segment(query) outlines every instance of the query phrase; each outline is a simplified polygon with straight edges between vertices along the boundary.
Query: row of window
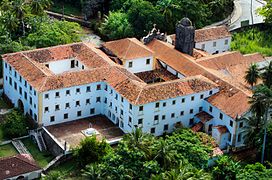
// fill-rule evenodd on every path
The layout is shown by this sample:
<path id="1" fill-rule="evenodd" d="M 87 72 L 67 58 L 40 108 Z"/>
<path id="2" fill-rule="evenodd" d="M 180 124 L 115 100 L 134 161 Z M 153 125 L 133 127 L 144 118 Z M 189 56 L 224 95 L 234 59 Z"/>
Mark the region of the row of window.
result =
<path id="1" fill-rule="evenodd" d="M 230 40 L 226 39 L 225 38 L 224 45 L 228 45 L 228 41 Z M 213 43 L 213 47 L 216 47 L 217 46 L 217 42 L 215 40 Z M 201 49 L 205 50 L 203 49 L 205 49 L 205 45 L 207 44 L 202 44 L 201 47 Z"/>
<path id="2" fill-rule="evenodd" d="M 69 118 L 69 113 L 64 113 L 63 116 L 64 121 L 65 120 Z M 95 113 L 95 108 L 91 108 L 90 111 L 90 115 L 94 115 Z M 82 111 L 77 111 L 77 117 L 81 117 L 82 115 Z M 55 116 L 50 116 L 50 122 L 54 122 L 55 120 Z"/>
<path id="3" fill-rule="evenodd" d="M 133 61 L 130 61 L 128 65 L 129 68 L 132 68 L 133 66 Z M 146 63 L 145 61 L 146 65 L 150 65 L 151 62 L 150 59 L 146 59 Z"/>

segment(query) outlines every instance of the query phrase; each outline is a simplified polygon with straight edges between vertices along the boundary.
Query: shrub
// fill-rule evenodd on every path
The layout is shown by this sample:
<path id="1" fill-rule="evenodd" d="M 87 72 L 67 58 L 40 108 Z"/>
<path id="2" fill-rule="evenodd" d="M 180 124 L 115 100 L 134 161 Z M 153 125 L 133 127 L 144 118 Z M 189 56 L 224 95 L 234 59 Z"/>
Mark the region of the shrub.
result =
<path id="1" fill-rule="evenodd" d="M 27 134 L 27 120 L 25 116 L 17 109 L 15 109 L 13 110 L 5 116 L 4 121 L 2 126 L 3 126 L 4 135 L 9 138 L 13 138 L 25 135 Z"/>

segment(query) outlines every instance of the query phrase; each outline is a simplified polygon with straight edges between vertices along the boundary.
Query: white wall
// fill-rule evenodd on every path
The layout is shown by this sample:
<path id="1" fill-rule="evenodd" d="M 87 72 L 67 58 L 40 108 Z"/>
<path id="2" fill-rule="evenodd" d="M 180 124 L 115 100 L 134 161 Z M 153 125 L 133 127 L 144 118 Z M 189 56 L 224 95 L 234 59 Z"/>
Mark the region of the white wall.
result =
<path id="1" fill-rule="evenodd" d="M 213 54 L 217 52 L 215 51 L 218 51 L 218 53 L 223 53 L 221 52 L 229 51 L 230 47 L 231 39 L 231 37 L 226 37 L 228 38 L 225 38 L 214 40 L 202 42 L 198 42 L 195 44 L 195 48 L 204 50 L 205 51 L 209 53 L 209 54 Z M 213 46 L 213 43 L 216 42 L 216 46 Z M 202 45 L 205 44 L 205 48 L 203 49 Z M 227 42 L 229 43 L 225 44 L 225 40 L 229 41 Z"/>
<path id="2" fill-rule="evenodd" d="M 53 73 L 58 74 L 68 71 L 71 71 L 82 70 L 83 68 L 86 69 L 86 66 L 79 61 L 75 59 L 65 59 L 67 60 L 63 60 L 53 61 L 48 63 L 44 63 L 46 64 L 50 67 L 49 68 Z M 71 68 L 71 61 L 74 60 L 75 62 L 75 67 L 73 68 Z"/>
<path id="3" fill-rule="evenodd" d="M 24 107 L 24 113 L 26 113 L 30 114 L 32 110 L 32 118 L 37 121 L 38 115 L 38 94 L 33 87 L 32 87 L 27 82 L 25 85 L 25 80 L 16 72 L 14 68 L 13 68 L 8 64 L 4 61 L 3 62 L 3 70 L 4 88 L 4 92 L 9 98 L 16 108 L 17 106 L 18 108 L 18 102 L 20 99 L 23 103 Z M 16 91 L 15 86 L 17 86 L 17 90 Z M 21 95 L 20 93 L 20 88 L 22 93 Z M 32 98 L 32 103 L 30 103 L 30 102 Z M 10 78 L 11 80 L 11 85 L 10 82 Z M 26 97 L 25 99 L 25 95 L 26 93 Z"/>
<path id="4" fill-rule="evenodd" d="M 125 65 L 124 63 L 124 67 L 128 70 L 133 73 L 143 72 L 145 71 L 149 71 L 153 70 L 153 58 L 151 55 L 150 57 L 146 57 L 135 59 L 130 60 L 126 60 Z M 146 60 L 149 59 L 150 59 L 150 63 L 148 64 L 146 64 Z M 129 67 L 129 63 L 132 62 L 132 67 Z"/>

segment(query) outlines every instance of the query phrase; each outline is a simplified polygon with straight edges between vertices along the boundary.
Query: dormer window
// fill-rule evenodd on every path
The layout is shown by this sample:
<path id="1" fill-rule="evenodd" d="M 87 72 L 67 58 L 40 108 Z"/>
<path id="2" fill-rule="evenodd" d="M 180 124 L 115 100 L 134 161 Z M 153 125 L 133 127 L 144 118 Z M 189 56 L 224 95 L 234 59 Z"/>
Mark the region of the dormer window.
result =
<path id="1" fill-rule="evenodd" d="M 132 60 L 131 63 L 130 61 L 128 67 L 131 68 L 132 68 L 133 64 Z"/>
<path id="2" fill-rule="evenodd" d="M 146 64 L 149 65 L 150 63 L 150 59 L 146 59 Z"/>

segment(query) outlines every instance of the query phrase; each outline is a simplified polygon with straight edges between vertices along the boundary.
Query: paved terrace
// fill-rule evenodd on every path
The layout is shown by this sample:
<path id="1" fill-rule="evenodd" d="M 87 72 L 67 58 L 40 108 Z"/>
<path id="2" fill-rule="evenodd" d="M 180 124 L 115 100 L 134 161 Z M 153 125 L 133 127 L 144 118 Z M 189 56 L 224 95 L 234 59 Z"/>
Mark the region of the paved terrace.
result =
<path id="1" fill-rule="evenodd" d="M 71 148 L 75 147 L 79 145 L 80 141 L 86 137 L 82 132 L 82 131 L 88 129 L 90 126 L 90 122 L 92 126 L 92 128 L 96 129 L 99 133 L 99 135 L 97 135 L 97 139 L 101 141 L 104 137 L 107 141 L 113 141 L 111 140 L 119 139 L 124 134 L 121 129 L 104 116 L 95 116 L 97 117 L 92 117 L 84 119 L 72 121 L 71 122 L 63 123 L 55 125 L 47 126 L 46 129 L 58 140 L 60 144 L 64 145 L 65 141 L 67 142 L 69 148 Z"/>

